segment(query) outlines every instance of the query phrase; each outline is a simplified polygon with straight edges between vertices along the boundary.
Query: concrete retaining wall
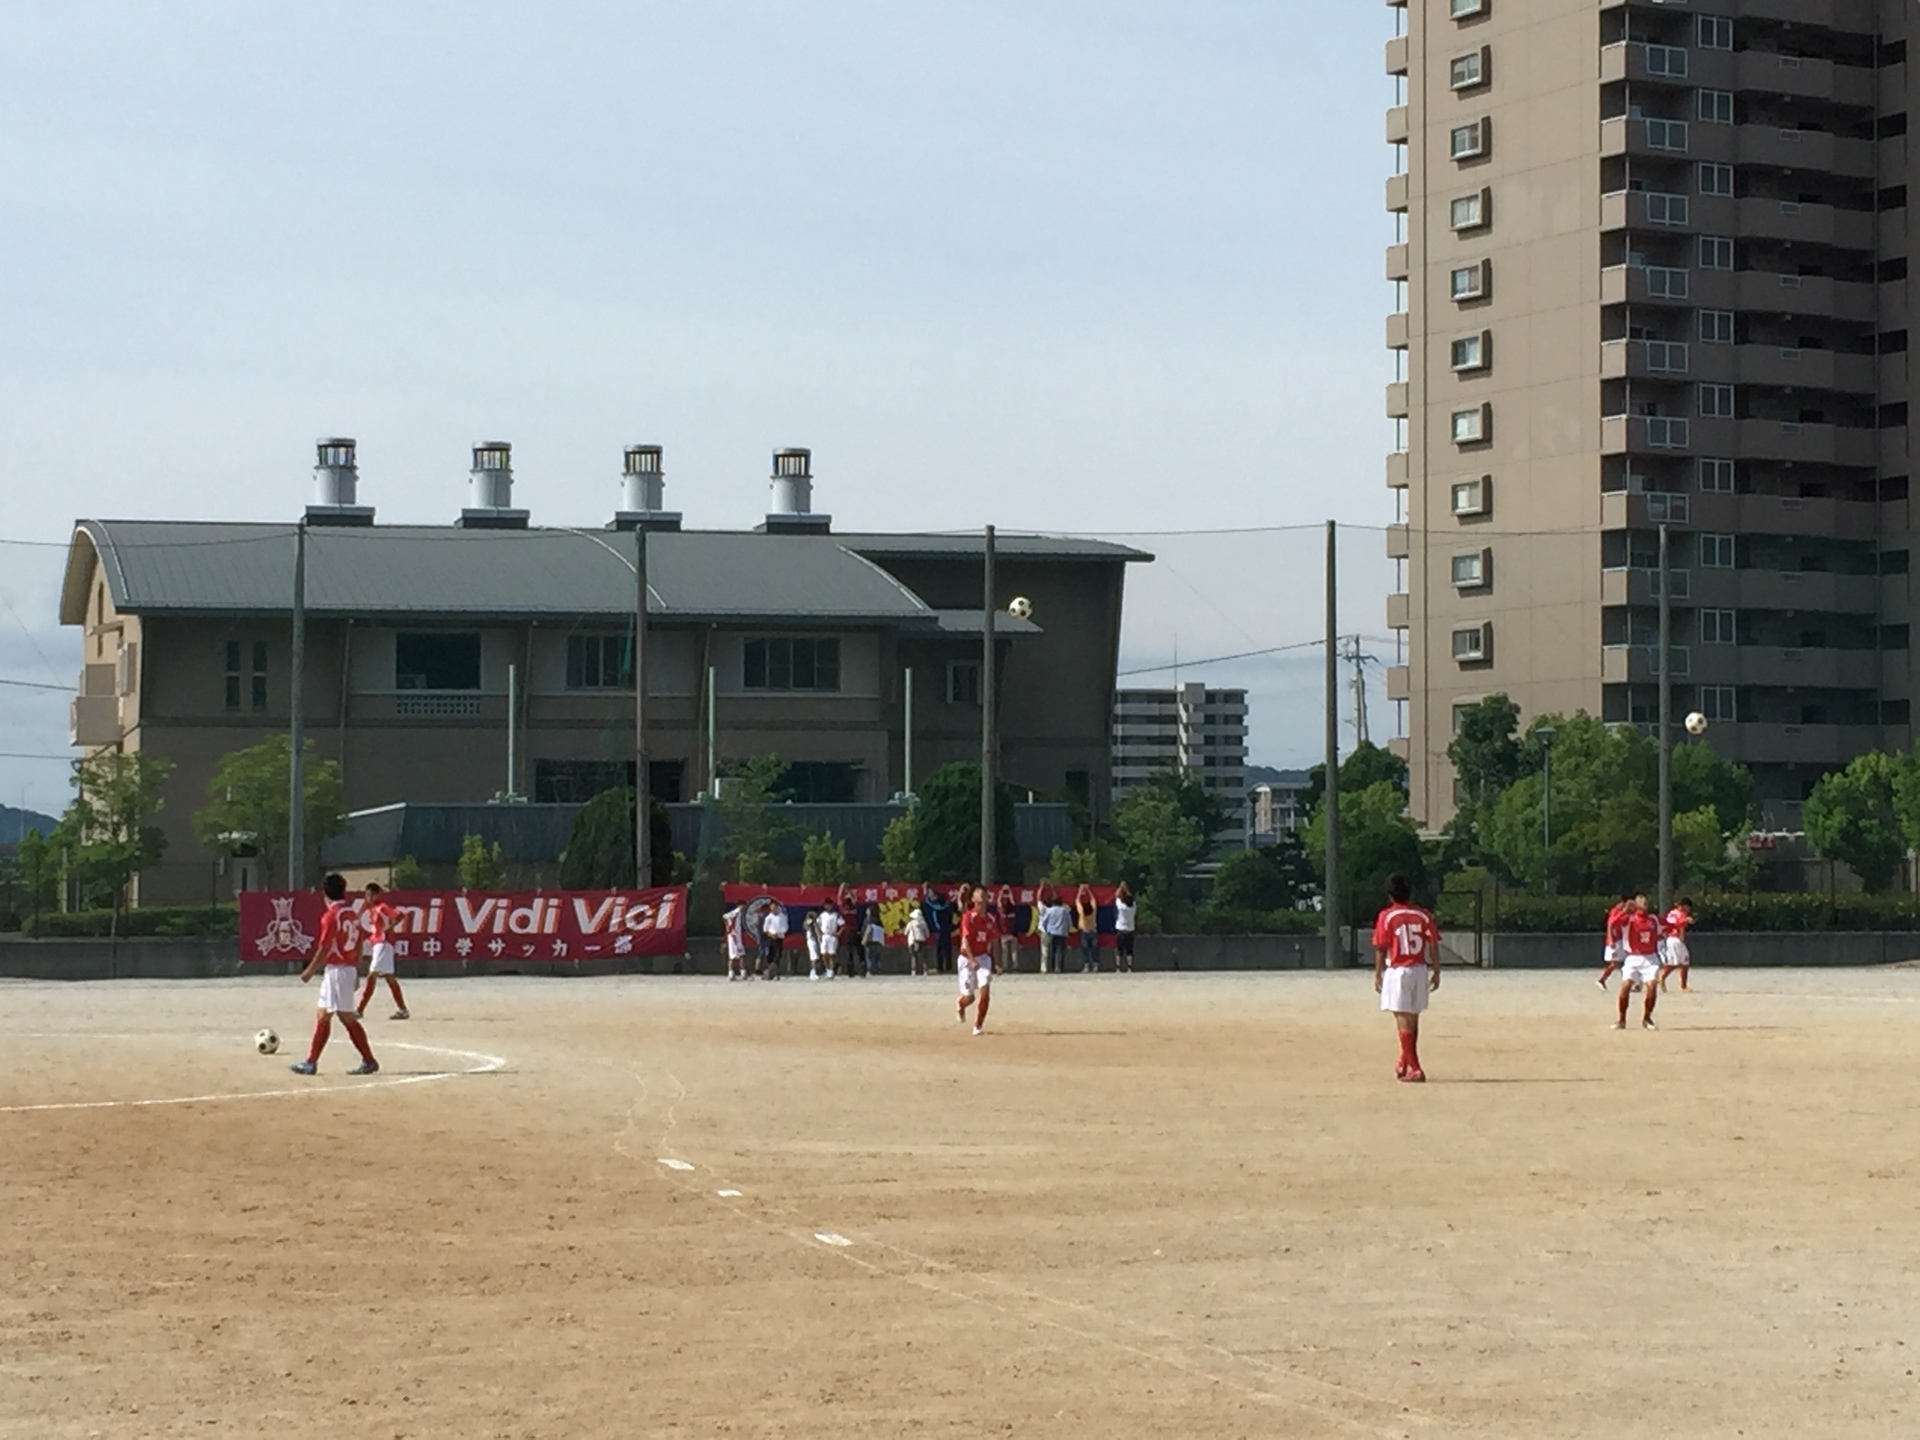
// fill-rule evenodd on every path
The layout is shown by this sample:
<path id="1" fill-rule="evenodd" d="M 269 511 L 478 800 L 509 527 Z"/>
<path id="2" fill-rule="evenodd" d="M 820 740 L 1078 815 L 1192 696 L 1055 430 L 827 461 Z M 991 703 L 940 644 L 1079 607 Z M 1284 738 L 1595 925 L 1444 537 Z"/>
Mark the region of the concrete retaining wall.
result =
<path id="1" fill-rule="evenodd" d="M 1836 967 L 1880 965 L 1920 959 L 1920 933 L 1880 932 L 1696 932 L 1688 941 L 1694 964 L 1723 968 L 1774 967 Z M 1591 968 L 1597 972 L 1601 964 L 1601 942 L 1598 935 L 1501 934 L 1484 937 L 1489 966 L 1496 969 Z M 1463 950 L 1471 950 L 1471 935 L 1457 939 Z"/>

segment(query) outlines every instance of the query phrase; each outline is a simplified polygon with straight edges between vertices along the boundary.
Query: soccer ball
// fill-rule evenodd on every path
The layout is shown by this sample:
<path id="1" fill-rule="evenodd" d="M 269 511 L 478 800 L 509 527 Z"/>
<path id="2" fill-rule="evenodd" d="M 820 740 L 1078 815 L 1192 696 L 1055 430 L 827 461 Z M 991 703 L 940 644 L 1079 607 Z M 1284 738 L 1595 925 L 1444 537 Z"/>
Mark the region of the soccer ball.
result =
<path id="1" fill-rule="evenodd" d="M 1013 599 L 1008 606 L 1008 612 L 1014 619 L 1027 620 L 1032 614 L 1032 603 L 1028 598 L 1021 596 Z"/>
<path id="2" fill-rule="evenodd" d="M 276 1053 L 279 1047 L 279 1037 L 272 1029 L 262 1029 L 256 1033 L 254 1039 L 257 1051 L 264 1055 L 270 1055 Z"/>
<path id="3" fill-rule="evenodd" d="M 1684 723 L 1687 731 L 1694 736 L 1699 736 L 1705 734 L 1709 723 L 1707 718 L 1702 712 L 1694 711 L 1687 716 Z"/>

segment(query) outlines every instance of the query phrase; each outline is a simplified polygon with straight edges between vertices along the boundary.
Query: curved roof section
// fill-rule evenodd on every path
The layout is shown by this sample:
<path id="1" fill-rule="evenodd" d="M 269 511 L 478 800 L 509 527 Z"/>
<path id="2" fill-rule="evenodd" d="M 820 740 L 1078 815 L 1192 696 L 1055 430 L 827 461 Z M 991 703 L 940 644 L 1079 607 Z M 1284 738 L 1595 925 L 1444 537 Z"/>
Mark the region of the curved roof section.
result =
<path id="1" fill-rule="evenodd" d="M 634 596 L 633 538 L 617 532 L 553 529 L 501 530 L 393 526 L 308 529 L 306 608 L 314 616 L 630 615 Z M 692 619 L 763 618 L 935 624 L 936 613 L 906 586 L 835 537 L 718 532 L 660 532 L 649 545 L 649 614 Z M 62 605 L 62 623 L 83 623 L 91 560 L 97 552 L 112 602 L 122 612 L 157 614 L 266 614 L 291 611 L 295 526 L 283 524 L 90 520 L 79 522 L 70 549 Z"/>

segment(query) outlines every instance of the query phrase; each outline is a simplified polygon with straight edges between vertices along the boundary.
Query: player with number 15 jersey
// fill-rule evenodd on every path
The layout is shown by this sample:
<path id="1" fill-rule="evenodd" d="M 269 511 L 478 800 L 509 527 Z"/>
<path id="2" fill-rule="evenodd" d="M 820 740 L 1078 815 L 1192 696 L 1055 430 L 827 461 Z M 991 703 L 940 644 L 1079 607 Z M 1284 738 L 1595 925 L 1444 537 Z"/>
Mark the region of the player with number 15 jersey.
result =
<path id="1" fill-rule="evenodd" d="M 1440 936 L 1433 915 L 1411 902 L 1409 881 L 1402 875 L 1393 875 L 1388 882 L 1389 905 L 1379 913 L 1374 930 L 1375 984 L 1382 1009 L 1394 1014 L 1401 1051 L 1395 1074 L 1403 1081 L 1424 1082 L 1426 1078 L 1419 1061 L 1417 1044 L 1420 1013 L 1428 1007 L 1430 992 L 1440 984 Z"/>

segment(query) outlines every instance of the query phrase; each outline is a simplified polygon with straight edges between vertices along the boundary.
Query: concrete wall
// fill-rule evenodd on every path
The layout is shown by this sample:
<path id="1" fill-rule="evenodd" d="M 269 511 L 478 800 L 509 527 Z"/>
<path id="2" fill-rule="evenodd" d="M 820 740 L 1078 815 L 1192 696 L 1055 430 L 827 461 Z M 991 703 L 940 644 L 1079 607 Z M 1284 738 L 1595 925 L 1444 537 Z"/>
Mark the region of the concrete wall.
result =
<path id="1" fill-rule="evenodd" d="M 1920 933 L 1826 932 L 1798 933 L 1714 932 L 1691 936 L 1689 944 L 1694 965 L 1716 968 L 1873 966 L 1920 959 Z M 1496 969 L 1591 968 L 1597 973 L 1601 963 L 1601 945 L 1595 935 L 1502 934 L 1485 937 L 1489 966 Z"/>

